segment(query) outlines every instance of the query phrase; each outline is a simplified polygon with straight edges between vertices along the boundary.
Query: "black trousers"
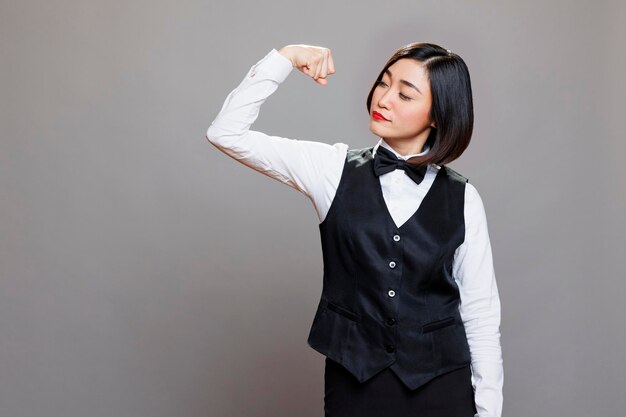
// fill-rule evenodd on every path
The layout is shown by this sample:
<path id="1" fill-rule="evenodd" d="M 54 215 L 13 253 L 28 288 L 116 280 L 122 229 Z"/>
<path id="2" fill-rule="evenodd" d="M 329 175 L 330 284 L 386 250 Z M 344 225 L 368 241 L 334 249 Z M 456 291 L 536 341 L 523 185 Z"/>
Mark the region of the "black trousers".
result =
<path id="1" fill-rule="evenodd" d="M 406 387 L 389 367 L 362 384 L 340 364 L 326 357 L 325 368 L 325 388 L 324 403 L 325 417 L 473 417 L 476 412 L 473 389 L 471 383 L 471 371 L 469 365 L 437 377 L 413 391 Z"/>

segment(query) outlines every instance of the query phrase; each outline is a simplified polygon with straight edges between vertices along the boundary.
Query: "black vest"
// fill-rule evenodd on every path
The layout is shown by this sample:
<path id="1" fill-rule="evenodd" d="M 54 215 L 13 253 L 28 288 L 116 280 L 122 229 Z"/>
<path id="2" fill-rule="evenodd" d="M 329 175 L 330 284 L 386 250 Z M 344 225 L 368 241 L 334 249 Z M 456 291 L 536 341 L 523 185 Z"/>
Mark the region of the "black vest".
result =
<path id="1" fill-rule="evenodd" d="M 324 263 L 323 291 L 308 337 L 309 346 L 342 365 L 362 383 L 389 366 L 409 389 L 415 389 L 437 376 L 470 363 L 470 353 L 464 326 L 458 310 L 460 300 L 458 288 L 451 272 L 455 250 L 465 241 L 464 196 L 467 179 L 447 166 L 441 166 L 433 183 L 416 212 L 400 227 L 396 226 L 387 208 L 378 177 L 373 173 L 373 147 L 361 149 L 348 150 L 339 185 L 326 217 L 319 225 Z"/>

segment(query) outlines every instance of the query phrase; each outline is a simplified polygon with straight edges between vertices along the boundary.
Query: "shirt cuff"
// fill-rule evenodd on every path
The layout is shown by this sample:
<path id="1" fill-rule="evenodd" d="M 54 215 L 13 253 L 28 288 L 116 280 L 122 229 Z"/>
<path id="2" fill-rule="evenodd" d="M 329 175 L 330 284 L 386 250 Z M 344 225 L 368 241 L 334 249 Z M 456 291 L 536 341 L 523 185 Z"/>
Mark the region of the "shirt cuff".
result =
<path id="1" fill-rule="evenodd" d="M 269 78 L 281 84 L 286 79 L 293 69 L 293 65 L 291 61 L 280 53 L 274 48 L 254 65 L 250 69 L 247 75 L 247 78 L 255 78 L 259 73 L 263 74 L 264 78 Z"/>

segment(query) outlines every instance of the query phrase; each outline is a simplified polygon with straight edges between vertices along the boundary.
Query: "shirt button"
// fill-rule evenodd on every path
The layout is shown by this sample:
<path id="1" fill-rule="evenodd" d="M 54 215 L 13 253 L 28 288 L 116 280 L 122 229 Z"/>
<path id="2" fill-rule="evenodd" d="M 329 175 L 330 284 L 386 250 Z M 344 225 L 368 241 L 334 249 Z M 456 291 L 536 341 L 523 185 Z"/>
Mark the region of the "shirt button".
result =
<path id="1" fill-rule="evenodd" d="M 390 261 L 392 262 L 389 262 L 389 267 L 391 268 L 395 268 L 396 264 L 394 261 Z"/>
<path id="2" fill-rule="evenodd" d="M 391 317 L 392 318 L 388 318 L 386 322 L 387 325 L 391 326 L 395 325 L 397 321 L 396 320 L 395 318 Z"/>
<path id="3" fill-rule="evenodd" d="M 393 290 L 389 290 L 388 292 L 388 296 L 390 297 L 394 297 L 395 295 L 395 291 Z"/>
<path id="4" fill-rule="evenodd" d="M 388 345 L 385 345 L 385 348 L 388 353 L 393 353 L 395 350 L 395 346 L 390 344 L 386 344 Z"/>
<path id="5" fill-rule="evenodd" d="M 394 241 L 396 241 L 396 242 L 400 240 L 400 236 L 396 234 L 396 235 L 393 236 Z"/>

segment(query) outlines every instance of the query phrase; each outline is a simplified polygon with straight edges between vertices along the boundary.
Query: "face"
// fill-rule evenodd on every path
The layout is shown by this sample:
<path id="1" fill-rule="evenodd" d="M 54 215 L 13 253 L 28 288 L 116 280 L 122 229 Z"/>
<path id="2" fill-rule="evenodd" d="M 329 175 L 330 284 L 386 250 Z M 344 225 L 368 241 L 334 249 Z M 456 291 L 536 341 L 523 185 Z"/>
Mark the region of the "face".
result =
<path id="1" fill-rule="evenodd" d="M 397 61 L 387 69 L 380 82 L 374 89 L 370 109 L 370 130 L 376 135 L 385 139 L 388 143 L 406 147 L 414 147 L 421 149 L 435 123 L 429 117 L 432 102 L 430 86 L 427 71 L 421 62 L 411 59 L 404 58 Z M 387 120 L 378 119 L 374 116 L 377 111 Z"/>

